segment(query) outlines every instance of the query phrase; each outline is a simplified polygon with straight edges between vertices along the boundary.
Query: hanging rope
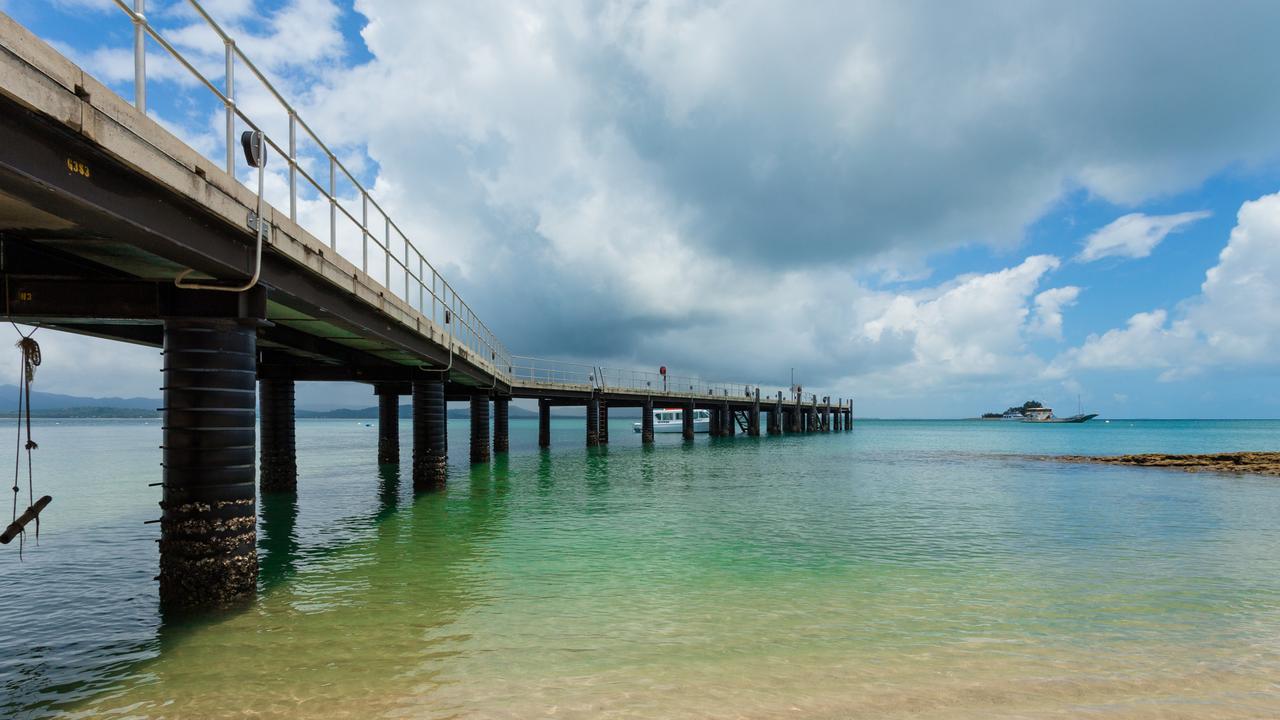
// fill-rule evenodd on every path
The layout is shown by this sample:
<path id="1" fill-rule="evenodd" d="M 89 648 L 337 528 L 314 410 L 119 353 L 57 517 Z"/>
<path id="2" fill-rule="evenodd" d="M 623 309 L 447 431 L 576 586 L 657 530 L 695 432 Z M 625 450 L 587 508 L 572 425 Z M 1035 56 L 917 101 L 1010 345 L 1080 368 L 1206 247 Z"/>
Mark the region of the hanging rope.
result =
<path id="1" fill-rule="evenodd" d="M 15 323 L 14 327 L 22 338 L 15 344 L 21 350 L 22 356 L 19 379 L 18 428 L 15 450 L 15 469 L 12 489 L 14 494 L 13 499 L 12 522 L 0 536 L 0 543 L 9 543 L 15 536 L 19 537 L 19 552 L 21 560 L 25 539 L 25 528 L 28 523 L 35 521 L 35 536 L 38 545 L 40 528 L 39 513 L 52 499 L 47 495 L 37 501 L 34 496 L 32 450 L 39 448 L 32 438 L 31 425 L 31 387 L 36 369 L 42 362 L 39 344 L 32 337 L 39 327 L 24 335 Z M 24 447 L 27 455 L 28 506 L 20 517 L 17 512 L 20 484 L 21 455 Z M 25 428 L 25 447 L 22 441 Z"/>

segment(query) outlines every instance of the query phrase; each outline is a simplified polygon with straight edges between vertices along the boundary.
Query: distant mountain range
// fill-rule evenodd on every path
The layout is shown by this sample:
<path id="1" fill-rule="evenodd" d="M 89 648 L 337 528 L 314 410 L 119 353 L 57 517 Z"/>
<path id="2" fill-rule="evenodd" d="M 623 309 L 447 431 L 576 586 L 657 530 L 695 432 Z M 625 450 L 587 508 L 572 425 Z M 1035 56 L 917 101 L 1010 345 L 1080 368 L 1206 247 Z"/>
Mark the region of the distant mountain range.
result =
<path id="1" fill-rule="evenodd" d="M 159 417 L 162 400 L 158 398 L 132 397 L 128 398 L 112 397 L 100 398 L 58 394 L 32 390 L 31 396 L 32 417 L 95 418 L 136 418 Z M 295 412 L 297 418 L 374 419 L 378 417 L 378 408 L 374 406 L 355 409 L 347 408 L 321 411 L 298 408 Z M 0 418 L 13 418 L 17 415 L 19 387 L 12 385 L 0 385 Z M 512 404 L 509 408 L 509 417 L 518 419 L 537 418 L 537 413 Z M 448 418 L 469 418 L 469 408 L 448 409 Z M 399 414 L 401 418 L 411 418 L 411 405 L 401 404 Z"/>

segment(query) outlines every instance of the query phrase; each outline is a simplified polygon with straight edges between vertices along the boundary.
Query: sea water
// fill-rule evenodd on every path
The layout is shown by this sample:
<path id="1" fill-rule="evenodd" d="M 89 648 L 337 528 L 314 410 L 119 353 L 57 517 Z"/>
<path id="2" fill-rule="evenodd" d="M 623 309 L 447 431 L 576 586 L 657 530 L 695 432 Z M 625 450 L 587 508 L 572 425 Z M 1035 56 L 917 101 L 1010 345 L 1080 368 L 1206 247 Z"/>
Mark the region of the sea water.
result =
<path id="1" fill-rule="evenodd" d="M 614 419 L 608 448 L 585 449 L 583 419 L 555 419 L 551 451 L 536 449 L 536 422 L 511 421 L 511 454 L 472 468 L 467 461 L 467 421 L 450 421 L 450 480 L 443 491 L 414 495 L 407 472 L 411 445 L 405 423 L 400 469 L 376 466 L 376 422 L 298 421 L 298 493 L 260 498 L 258 534 L 261 575 L 258 597 L 245 607 L 182 621 L 162 618 L 157 604 L 158 528 L 161 430 L 157 421 L 41 421 L 36 424 L 35 492 L 55 497 L 42 519 L 39 544 L 0 546 L 0 717 L 567 718 L 988 718 L 992 717 L 1241 718 L 1280 717 L 1280 478 L 1047 462 L 1031 455 L 1280 450 L 1280 421 L 1096 421 L 1075 427 L 972 421 L 861 421 L 848 433 L 693 441 L 667 434 L 645 449 L 627 420 Z"/>

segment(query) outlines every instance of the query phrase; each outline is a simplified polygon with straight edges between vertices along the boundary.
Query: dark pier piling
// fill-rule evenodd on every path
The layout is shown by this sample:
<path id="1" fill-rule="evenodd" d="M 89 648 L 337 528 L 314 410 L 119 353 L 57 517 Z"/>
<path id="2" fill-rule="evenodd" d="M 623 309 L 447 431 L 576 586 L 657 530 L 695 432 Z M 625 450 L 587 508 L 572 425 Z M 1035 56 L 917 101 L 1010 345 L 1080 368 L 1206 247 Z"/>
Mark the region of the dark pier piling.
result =
<path id="1" fill-rule="evenodd" d="M 472 464 L 480 464 L 489 462 L 489 445 L 490 441 L 489 432 L 489 398 L 487 394 L 473 395 L 470 401 L 470 460 Z"/>
<path id="2" fill-rule="evenodd" d="M 412 475 L 414 490 L 430 490 L 443 486 L 447 477 L 447 433 L 444 385 L 441 381 L 415 381 L 412 388 L 413 416 L 413 442 Z"/>
<path id="3" fill-rule="evenodd" d="M 641 439 L 643 445 L 652 445 L 654 441 L 653 408 L 653 403 L 652 398 L 647 396 L 644 400 L 642 410 L 642 426 Z"/>
<path id="4" fill-rule="evenodd" d="M 392 384 L 380 384 L 373 386 L 378 399 L 378 443 L 377 456 L 379 465 L 395 465 L 400 463 L 399 430 L 399 404 L 400 388 Z"/>
<path id="5" fill-rule="evenodd" d="M 177 609 L 222 605 L 253 593 L 257 582 L 255 463 L 256 327 L 252 321 L 222 320 L 165 320 L 163 327 L 163 491 L 160 548 L 160 598 L 162 607 Z"/>
<path id="6" fill-rule="evenodd" d="M 261 379 L 259 383 L 260 427 L 260 488 L 263 493 L 274 492 L 296 492 L 297 479 L 295 417 L 295 386 L 293 380 L 281 379 Z"/>
<path id="7" fill-rule="evenodd" d="M 591 398 L 587 401 L 586 412 L 586 443 L 587 447 L 594 447 L 599 445 L 599 420 L 600 402 L 598 397 L 594 393 Z"/>
<path id="8" fill-rule="evenodd" d="M 509 452 L 509 398 L 502 396 L 493 398 L 493 451 L 495 455 Z"/>
<path id="9" fill-rule="evenodd" d="M 541 448 L 550 448 L 550 405 L 548 400 L 541 397 L 538 401 L 538 446 Z"/>

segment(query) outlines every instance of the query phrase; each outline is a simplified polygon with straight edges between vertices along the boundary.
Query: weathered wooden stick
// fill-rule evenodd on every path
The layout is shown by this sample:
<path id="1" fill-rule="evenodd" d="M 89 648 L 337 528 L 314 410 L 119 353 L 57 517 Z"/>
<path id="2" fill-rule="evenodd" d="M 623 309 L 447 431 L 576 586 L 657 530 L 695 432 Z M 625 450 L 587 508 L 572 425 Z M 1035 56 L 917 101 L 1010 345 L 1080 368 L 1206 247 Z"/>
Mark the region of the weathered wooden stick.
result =
<path id="1" fill-rule="evenodd" d="M 21 533 L 27 524 L 36 519 L 40 513 L 52 500 L 51 496 L 46 495 L 37 500 L 33 506 L 29 506 L 17 519 L 8 526 L 0 536 L 0 544 L 7 544 Z"/>

